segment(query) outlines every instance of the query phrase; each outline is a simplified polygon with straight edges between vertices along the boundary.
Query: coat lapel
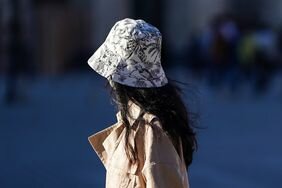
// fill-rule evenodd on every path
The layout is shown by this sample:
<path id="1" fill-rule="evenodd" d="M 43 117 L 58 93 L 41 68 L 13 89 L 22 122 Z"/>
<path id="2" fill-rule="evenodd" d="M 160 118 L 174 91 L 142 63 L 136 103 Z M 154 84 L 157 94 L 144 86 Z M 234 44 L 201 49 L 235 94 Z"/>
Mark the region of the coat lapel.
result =
<path id="1" fill-rule="evenodd" d="M 120 120 L 120 115 L 118 112 L 117 116 L 118 122 L 115 124 L 95 134 L 88 137 L 88 139 L 95 152 L 96 152 L 106 169 L 107 169 L 108 160 L 113 153 L 120 141 L 122 133 L 124 129 L 124 126 Z"/>
<path id="2" fill-rule="evenodd" d="M 106 169 L 108 169 L 108 165 L 110 160 L 111 160 L 111 156 L 112 156 L 117 147 L 120 143 L 125 134 L 125 127 L 122 120 L 120 111 L 116 114 L 117 118 L 117 123 L 93 135 L 89 137 L 88 138 L 88 139 L 94 150 L 95 151 L 102 162 Z M 134 126 L 132 130 L 136 131 L 135 124 L 135 120 L 134 118 L 137 118 L 140 112 L 140 108 L 132 102 L 130 105 L 130 112 L 133 117 L 133 118 L 128 117 L 128 120 L 131 126 Z M 144 114 L 144 119 L 149 122 L 153 119 L 153 116 L 148 114 Z M 136 171 L 136 167 L 131 171 Z M 133 141 L 132 139 L 129 140 Z"/>

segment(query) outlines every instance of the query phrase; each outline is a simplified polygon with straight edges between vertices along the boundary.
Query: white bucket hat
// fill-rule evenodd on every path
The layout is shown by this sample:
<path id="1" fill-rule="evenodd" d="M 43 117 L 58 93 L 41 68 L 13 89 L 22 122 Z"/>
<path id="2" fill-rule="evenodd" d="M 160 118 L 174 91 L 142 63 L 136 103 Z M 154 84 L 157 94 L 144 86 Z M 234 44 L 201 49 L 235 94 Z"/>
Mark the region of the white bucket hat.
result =
<path id="1" fill-rule="evenodd" d="M 105 41 L 89 59 L 88 64 L 98 73 L 109 80 L 117 82 L 121 84 L 133 87 L 145 88 L 160 87 L 165 85 L 168 81 L 161 65 L 161 34 L 158 29 L 142 20 L 135 20 L 127 18 L 117 22 L 112 28 Z"/>

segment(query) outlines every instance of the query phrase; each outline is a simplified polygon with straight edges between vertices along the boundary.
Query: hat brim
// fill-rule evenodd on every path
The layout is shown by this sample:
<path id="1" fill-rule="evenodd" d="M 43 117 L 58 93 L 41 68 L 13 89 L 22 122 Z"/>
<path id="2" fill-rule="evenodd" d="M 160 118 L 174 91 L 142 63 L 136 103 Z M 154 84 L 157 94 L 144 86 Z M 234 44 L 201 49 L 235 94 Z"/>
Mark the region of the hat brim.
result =
<path id="1" fill-rule="evenodd" d="M 95 71 L 102 76 L 108 79 L 108 78 L 115 70 L 116 65 L 119 63 L 120 59 L 121 58 L 114 53 L 109 50 L 105 44 L 102 44 L 88 60 L 88 65 Z"/>
<path id="2" fill-rule="evenodd" d="M 99 58 L 101 57 L 102 53 L 105 49 L 105 45 L 103 43 L 94 53 L 88 60 L 88 65 L 95 71 L 99 74 L 104 77 L 108 77 L 108 76 L 104 70 L 103 72 L 104 65 L 103 67 L 103 63 Z"/>
<path id="3" fill-rule="evenodd" d="M 115 53 L 110 50 L 105 44 L 102 44 L 88 60 L 88 63 L 91 68 L 99 74 L 107 79 L 110 79 L 121 84 L 133 87 L 144 88 L 159 87 L 163 86 L 168 82 L 164 72 L 161 66 L 155 69 L 160 69 L 158 75 L 152 77 L 150 71 L 146 71 L 145 67 L 142 68 L 141 73 L 135 66 L 137 64 L 130 60 L 124 61 L 123 62 L 122 58 Z M 141 75 L 143 74 L 147 74 L 147 76 Z"/>

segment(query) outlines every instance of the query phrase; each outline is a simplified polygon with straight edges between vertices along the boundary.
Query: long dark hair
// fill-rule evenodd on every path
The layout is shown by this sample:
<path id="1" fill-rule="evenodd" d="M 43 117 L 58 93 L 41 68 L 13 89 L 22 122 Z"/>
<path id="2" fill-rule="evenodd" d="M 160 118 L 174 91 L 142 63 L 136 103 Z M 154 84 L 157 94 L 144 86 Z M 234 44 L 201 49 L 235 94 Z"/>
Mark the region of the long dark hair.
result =
<path id="1" fill-rule="evenodd" d="M 189 112 L 184 103 L 181 97 L 181 90 L 176 84 L 169 80 L 169 83 L 164 86 L 156 88 L 139 88 L 131 87 L 117 83 L 118 82 L 111 82 L 111 94 L 114 101 L 117 105 L 118 110 L 121 112 L 122 120 L 124 121 L 126 129 L 126 138 L 125 147 L 126 153 L 130 160 L 130 162 L 134 163 L 138 160 L 137 157 L 137 153 L 129 143 L 128 139 L 130 132 L 130 125 L 127 118 L 130 117 L 128 103 L 130 100 L 141 108 L 141 113 L 150 113 L 156 116 L 160 122 L 163 130 L 167 133 L 179 154 L 178 148 L 175 144 L 179 144 L 179 138 L 181 138 L 185 163 L 187 167 L 191 164 L 193 157 L 193 153 L 197 147 L 197 142 L 194 129 L 194 119 L 192 116 L 193 114 Z"/>

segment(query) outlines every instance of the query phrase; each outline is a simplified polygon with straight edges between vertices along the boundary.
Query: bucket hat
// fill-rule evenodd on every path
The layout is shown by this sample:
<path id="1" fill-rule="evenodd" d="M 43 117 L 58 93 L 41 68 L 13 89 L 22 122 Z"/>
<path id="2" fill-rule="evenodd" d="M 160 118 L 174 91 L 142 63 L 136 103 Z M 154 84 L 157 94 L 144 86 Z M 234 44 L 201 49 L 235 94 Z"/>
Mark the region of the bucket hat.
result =
<path id="1" fill-rule="evenodd" d="M 133 87 L 145 88 L 160 87 L 165 85 L 168 81 L 161 64 L 161 46 L 162 36 L 159 30 L 155 27 L 143 20 L 137 20 L 126 18 L 115 23 L 115 24 L 110 31 L 105 41 L 95 52 L 89 59 L 88 62 L 91 68 L 104 77 L 108 79 L 119 83 L 125 85 Z"/>

